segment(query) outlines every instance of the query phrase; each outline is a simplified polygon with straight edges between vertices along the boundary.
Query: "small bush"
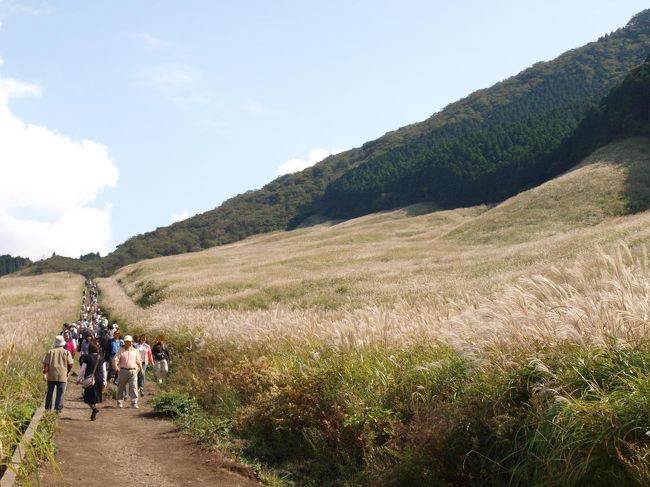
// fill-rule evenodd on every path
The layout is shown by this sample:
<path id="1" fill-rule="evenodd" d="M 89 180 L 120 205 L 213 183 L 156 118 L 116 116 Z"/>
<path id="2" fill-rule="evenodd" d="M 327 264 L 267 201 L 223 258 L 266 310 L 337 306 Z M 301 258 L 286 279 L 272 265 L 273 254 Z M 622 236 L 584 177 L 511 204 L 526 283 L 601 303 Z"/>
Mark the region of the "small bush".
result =
<path id="1" fill-rule="evenodd" d="M 183 415 L 178 418 L 180 425 L 187 430 L 202 443 L 210 445 L 218 444 L 222 443 L 229 438 L 233 425 L 232 421 L 227 419 L 221 419 L 202 413 L 188 414 Z"/>
<path id="2" fill-rule="evenodd" d="M 201 410 L 196 400 L 196 399 L 185 393 L 181 393 L 173 391 L 159 393 L 153 400 L 153 407 L 156 412 L 160 414 L 174 418 L 194 414 Z"/>

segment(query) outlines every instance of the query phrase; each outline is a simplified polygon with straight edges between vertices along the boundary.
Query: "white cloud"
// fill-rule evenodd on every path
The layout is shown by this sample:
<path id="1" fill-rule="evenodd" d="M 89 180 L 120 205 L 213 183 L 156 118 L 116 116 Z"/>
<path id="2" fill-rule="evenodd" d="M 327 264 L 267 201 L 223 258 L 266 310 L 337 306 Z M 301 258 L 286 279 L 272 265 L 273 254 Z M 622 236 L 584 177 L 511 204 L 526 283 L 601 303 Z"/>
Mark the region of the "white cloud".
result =
<path id="1" fill-rule="evenodd" d="M 24 82 L 19 80 L 9 78 L 7 79 L 0 79 L 0 101 L 5 104 L 8 103 L 8 99 L 14 97 L 22 97 L 27 96 L 40 97 L 42 94 L 42 87 L 39 85 Z"/>
<path id="2" fill-rule="evenodd" d="M 110 251 L 111 229 L 111 204 L 106 204 L 103 208 L 81 207 L 67 209 L 59 213 L 58 218 L 52 223 L 33 220 L 25 220 L 17 218 L 8 212 L 0 211 L 0 247 L 3 253 L 28 257 L 34 260 L 50 256 L 54 252 L 59 255 L 75 257 L 91 252 L 100 252 L 103 256 Z"/>
<path id="3" fill-rule="evenodd" d="M 92 207 L 92 203 L 104 188 L 116 186 L 119 172 L 108 155 L 106 147 L 90 140 L 74 141 L 67 137 L 53 132 L 44 127 L 23 122 L 12 113 L 8 105 L 10 97 L 23 96 L 40 96 L 42 91 L 39 86 L 12 79 L 0 78 L 0 151 L 0 253 L 7 253 L 38 259 L 55 253 L 76 257 L 84 253 L 99 251 L 103 255 L 111 250 L 111 204 L 106 204 L 101 208 Z M 19 216 L 28 212 L 29 217 Z"/>
<path id="4" fill-rule="evenodd" d="M 278 167 L 277 173 L 279 176 L 301 171 L 312 166 L 330 156 L 343 152 L 346 149 L 336 149 L 331 151 L 320 148 L 316 148 L 311 151 L 307 159 L 298 159 L 296 158 L 288 160 Z"/>
<path id="5" fill-rule="evenodd" d="M 170 221 L 171 223 L 175 223 L 186 219 L 190 217 L 190 213 L 186 210 L 184 210 L 179 213 L 173 213 L 170 217 Z"/>

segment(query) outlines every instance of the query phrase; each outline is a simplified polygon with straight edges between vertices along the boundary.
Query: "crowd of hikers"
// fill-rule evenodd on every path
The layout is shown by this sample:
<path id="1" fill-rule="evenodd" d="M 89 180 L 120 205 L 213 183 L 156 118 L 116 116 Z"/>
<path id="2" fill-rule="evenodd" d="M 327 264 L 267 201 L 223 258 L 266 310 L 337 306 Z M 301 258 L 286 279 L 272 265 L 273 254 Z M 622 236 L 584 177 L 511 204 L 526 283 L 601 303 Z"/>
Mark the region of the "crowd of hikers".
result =
<path id="1" fill-rule="evenodd" d="M 140 335 L 136 342 L 130 334 L 123 337 L 117 323 L 110 323 L 98 304 L 98 289 L 93 281 L 87 279 L 79 319 L 76 323 L 65 323 L 60 334 L 56 336 L 52 347 L 43 359 L 43 374 L 47 384 L 47 391 L 45 401 L 45 410 L 51 410 L 53 405 L 57 414 L 61 414 L 64 404 L 64 395 L 69 375 L 73 369 L 75 355 L 79 356 L 79 370 L 77 374 L 77 383 L 83 386 L 83 400 L 92 410 L 90 420 L 95 421 L 99 410 L 96 406 L 103 402 L 103 396 L 110 382 L 117 386 L 116 399 L 118 408 L 122 408 L 128 396 L 132 408 L 138 408 L 138 398 L 144 396 L 145 374 L 148 367 L 152 366 L 156 380 L 161 384 L 166 377 L 170 361 L 169 353 L 163 336 L 159 336 L 155 344 L 150 347 L 146 335 Z"/>

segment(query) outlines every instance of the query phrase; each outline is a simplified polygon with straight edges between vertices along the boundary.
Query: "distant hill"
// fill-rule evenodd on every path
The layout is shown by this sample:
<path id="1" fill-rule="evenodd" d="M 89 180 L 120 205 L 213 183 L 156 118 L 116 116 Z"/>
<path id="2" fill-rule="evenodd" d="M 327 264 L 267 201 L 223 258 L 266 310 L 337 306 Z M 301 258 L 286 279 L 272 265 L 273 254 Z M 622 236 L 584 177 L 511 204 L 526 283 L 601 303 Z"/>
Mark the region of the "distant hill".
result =
<path id="1" fill-rule="evenodd" d="M 16 272 L 27 266 L 32 263 L 30 259 L 26 258 L 18 257 L 13 257 L 10 255 L 0 255 L 0 276 Z"/>
<path id="2" fill-rule="evenodd" d="M 622 73 L 641 63 L 650 51 L 650 9 L 634 17 L 626 27 L 581 48 L 570 51 L 551 62 L 537 64 L 516 76 L 485 90 L 481 90 L 454 104 L 422 124 L 430 129 L 401 144 L 361 166 L 352 169 L 328 186 L 322 199 L 314 207 L 314 211 L 333 217 L 350 217 L 390 207 L 422 201 L 432 201 L 449 208 L 501 201 L 524 189 L 538 184 L 557 174 L 547 169 L 549 165 L 555 168 L 556 150 L 573 132 L 591 104 L 601 97 L 619 81 Z"/>
<path id="3" fill-rule="evenodd" d="M 551 154 L 549 161 L 544 167 L 546 178 L 551 177 L 559 172 L 572 167 L 596 149 L 616 139 L 640 135 L 645 136 L 650 136 L 650 55 L 645 62 L 630 72 L 620 85 L 616 86 L 597 106 L 590 110 L 570 138 Z M 650 208 L 650 201 L 637 195 L 630 200 L 630 211 L 642 211 Z"/>
<path id="4" fill-rule="evenodd" d="M 101 267 L 103 262 L 101 259 L 87 260 L 78 259 L 55 255 L 55 256 L 35 262 L 21 270 L 21 274 L 28 275 L 58 272 L 70 272 L 84 275 L 88 277 L 100 275 L 105 270 Z"/>
<path id="5" fill-rule="evenodd" d="M 621 84 L 614 88 L 597 106 L 590 110 L 570 138 L 554 151 L 540 168 L 545 180 L 563 171 L 574 167 L 569 173 L 514 197 L 455 230 L 447 237 L 467 242 L 482 243 L 504 241 L 527 241 L 551 234 L 569 231 L 573 228 L 599 224 L 607 218 L 650 210 L 650 55 L 644 63 L 630 72 Z"/>
<path id="6" fill-rule="evenodd" d="M 299 173 L 280 177 L 262 188 L 232 198 L 215 209 L 188 219 L 127 240 L 112 253 L 98 261 L 82 263 L 89 273 L 107 274 L 126 264 L 148 258 L 194 251 L 239 240 L 250 235 L 281 229 L 291 229 L 315 215 L 328 218 L 349 218 L 377 211 L 425 201 L 446 208 L 497 202 L 549 179 L 580 159 L 566 156 L 571 152 L 581 153 L 579 144 L 571 149 L 567 142 L 589 110 L 631 70 L 643 62 L 650 51 L 650 9 L 635 16 L 626 26 L 583 47 L 569 51 L 553 61 L 539 63 L 515 76 L 454 103 L 425 121 L 402 128 L 357 148 L 329 158 Z M 37 264 L 30 271 L 69 270 L 64 261 Z"/>
<path id="7" fill-rule="evenodd" d="M 612 218 L 633 213 L 640 209 L 650 209 L 650 139 L 645 137 L 635 137 L 615 141 L 597 150 L 571 171 L 548 182 L 512 197 L 476 218 L 461 225 L 446 235 L 445 239 L 473 245 L 515 243 L 538 241 L 553 235 L 568 234 L 575 230 L 598 225 Z"/>

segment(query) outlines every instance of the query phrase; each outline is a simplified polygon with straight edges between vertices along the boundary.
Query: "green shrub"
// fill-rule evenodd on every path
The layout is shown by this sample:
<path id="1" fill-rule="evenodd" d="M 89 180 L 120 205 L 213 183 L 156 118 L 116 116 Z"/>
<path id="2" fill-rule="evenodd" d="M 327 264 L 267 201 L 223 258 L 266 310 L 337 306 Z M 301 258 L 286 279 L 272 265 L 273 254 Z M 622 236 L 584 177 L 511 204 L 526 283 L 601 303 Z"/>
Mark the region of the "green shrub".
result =
<path id="1" fill-rule="evenodd" d="M 196 413 L 201 410 L 196 400 L 196 399 L 185 393 L 181 393 L 174 391 L 170 391 L 168 392 L 163 392 L 155 396 L 153 400 L 153 407 L 156 412 L 160 414 L 175 418 Z"/>

